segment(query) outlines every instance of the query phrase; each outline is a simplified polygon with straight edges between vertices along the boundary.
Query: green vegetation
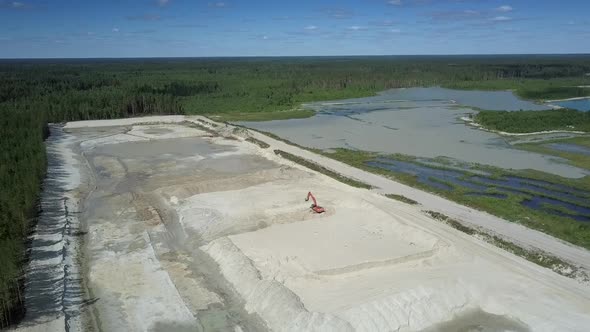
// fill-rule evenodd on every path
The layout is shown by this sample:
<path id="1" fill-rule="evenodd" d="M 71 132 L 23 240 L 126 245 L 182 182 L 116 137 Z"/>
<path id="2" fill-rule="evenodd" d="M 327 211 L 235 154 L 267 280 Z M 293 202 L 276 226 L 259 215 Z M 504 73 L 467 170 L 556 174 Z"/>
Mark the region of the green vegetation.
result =
<path id="1" fill-rule="evenodd" d="M 446 56 L 434 57 L 430 56 L 396 57 L 257 58 L 209 59 L 148 59 L 0 61 L 0 183 L 0 329 L 13 319 L 8 313 L 18 311 L 21 302 L 20 291 L 25 237 L 36 214 L 36 202 L 46 166 L 43 140 L 47 122 L 114 118 L 152 114 L 201 114 L 227 121 L 252 121 L 308 117 L 313 115 L 313 111 L 300 109 L 303 102 L 369 96 L 384 89 L 420 86 L 441 86 L 468 89 L 516 89 L 518 94 L 539 98 L 549 96 L 573 97 L 586 92 L 562 87 L 590 85 L 590 56 L 484 56 L 474 57 Z"/>
<path id="2" fill-rule="evenodd" d="M 215 115 L 210 115 L 211 118 L 217 121 L 224 121 L 222 122 L 233 121 L 237 122 L 240 121 L 265 121 L 280 120 L 293 119 L 306 118 L 314 116 L 315 112 L 311 110 L 298 109 L 296 110 L 292 110 L 272 112 L 265 112 L 243 113 L 235 113 Z"/>
<path id="3" fill-rule="evenodd" d="M 567 277 L 586 281 L 590 280 L 588 275 L 577 267 L 554 256 L 539 250 L 532 250 L 526 249 L 512 242 L 506 240 L 502 238 L 468 226 L 441 213 L 433 211 L 423 211 L 436 220 L 443 222 L 456 229 L 471 236 L 477 236 L 481 239 L 500 248 L 532 262 L 538 265 L 552 270 L 555 272 Z"/>
<path id="4" fill-rule="evenodd" d="M 447 216 L 446 215 L 439 212 L 433 211 L 423 211 L 434 219 L 440 221 L 444 222 L 450 226 L 460 231 L 469 235 L 473 235 L 482 233 L 471 227 L 467 226 L 466 226 L 460 222 Z"/>
<path id="5" fill-rule="evenodd" d="M 310 169 L 318 172 L 328 176 L 336 180 L 351 186 L 359 188 L 369 189 L 373 188 L 371 186 L 365 183 L 344 176 L 308 160 L 302 158 L 281 150 L 274 150 L 274 153 L 288 160 L 292 161 Z"/>
<path id="6" fill-rule="evenodd" d="M 265 142 L 264 142 L 252 137 L 249 137 L 245 139 L 246 141 L 257 145 L 261 148 L 266 149 L 270 147 L 270 145 Z"/>
<path id="7" fill-rule="evenodd" d="M 23 258 L 24 248 L 23 239 L 29 230 L 29 218 L 35 214 L 38 192 L 45 172 L 46 162 L 43 141 L 48 132 L 43 117 L 32 110 L 25 109 L 15 112 L 5 108 L 0 108 L 0 178 L 0 328 L 12 319 L 11 315 L 19 315 L 17 308 L 21 298 L 20 289 L 20 279 L 23 273 L 21 262 Z"/>
<path id="8" fill-rule="evenodd" d="M 412 175 L 369 166 L 365 163 L 382 155 L 373 152 L 346 150 L 348 149 L 336 149 L 330 152 L 321 152 L 326 156 L 370 172 L 382 175 L 411 186 L 437 194 L 448 199 L 500 217 L 546 233 L 574 244 L 590 249 L 590 224 L 578 222 L 569 218 L 549 214 L 542 210 L 534 210 L 521 205 L 522 200 L 529 198 L 527 194 L 507 193 L 507 198 L 500 198 L 485 196 L 466 195 L 469 189 L 449 183 L 453 190 L 442 190 L 419 182 L 417 177 Z M 574 188 L 590 192 L 590 176 L 582 179 L 567 179 L 557 176 L 531 170 L 521 171 L 511 171 L 489 166 L 477 165 L 470 165 L 470 169 L 476 171 L 484 171 L 496 178 L 504 176 L 515 176 L 564 184 Z M 420 164 L 415 157 L 399 154 L 382 156 L 390 159 L 416 163 Z M 467 179 L 475 174 L 468 171 L 463 171 L 463 178 Z M 487 193 L 498 193 L 493 187 L 488 189 Z M 427 166 L 442 169 L 450 169 L 444 166 L 435 166 L 429 165 Z M 439 182 L 446 183 L 443 179 L 433 179 Z"/>
<path id="9" fill-rule="evenodd" d="M 513 133 L 526 133 L 553 130 L 562 130 L 590 132 L 590 112 L 584 112 L 567 109 L 559 109 L 557 110 L 508 112 L 504 111 L 480 111 L 475 117 L 474 121 L 487 129 Z"/>
<path id="10" fill-rule="evenodd" d="M 574 138 L 544 141 L 536 143 L 517 144 L 513 147 L 524 150 L 543 154 L 556 156 L 568 160 L 570 164 L 574 165 L 574 166 L 590 170 L 590 155 L 586 155 L 582 154 L 563 151 L 553 149 L 547 146 L 547 144 L 556 143 L 576 144 L 590 148 L 590 137 L 578 137 Z"/>
<path id="11" fill-rule="evenodd" d="M 391 199 L 397 200 L 407 204 L 413 205 L 417 205 L 420 204 L 416 201 L 402 195 L 394 194 L 386 194 L 385 196 Z"/>

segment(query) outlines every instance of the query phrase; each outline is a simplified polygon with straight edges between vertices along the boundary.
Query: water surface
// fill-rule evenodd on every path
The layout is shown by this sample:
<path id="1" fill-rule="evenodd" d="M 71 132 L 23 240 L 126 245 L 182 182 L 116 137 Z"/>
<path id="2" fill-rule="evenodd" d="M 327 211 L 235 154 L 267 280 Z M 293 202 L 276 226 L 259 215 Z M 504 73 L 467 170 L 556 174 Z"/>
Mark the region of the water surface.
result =
<path id="1" fill-rule="evenodd" d="M 545 145 L 548 147 L 555 150 L 572 153 L 586 155 L 590 156 L 590 148 L 583 146 L 575 144 L 567 143 L 553 143 Z"/>
<path id="2" fill-rule="evenodd" d="M 510 193 L 525 197 L 520 204 L 531 209 L 584 222 L 590 222 L 590 192 L 575 188 L 562 184 L 540 180 L 514 176 L 493 177 L 489 174 L 481 174 L 473 173 L 469 170 L 463 171 L 442 168 L 426 164 L 396 160 L 381 157 L 366 163 L 367 166 L 414 176 L 418 182 L 437 190 L 449 192 L 458 189 L 466 191 L 465 195 L 506 199 Z"/>
<path id="3" fill-rule="evenodd" d="M 590 111 L 590 97 L 585 99 L 571 100 L 557 101 L 550 103 L 566 108 L 575 109 L 581 111 Z"/>
<path id="4" fill-rule="evenodd" d="M 575 178 L 582 177 L 590 172 L 567 164 L 565 160 L 555 157 L 515 149 L 502 137 L 496 134 L 475 129 L 466 125 L 457 119 L 474 110 L 460 104 L 487 109 L 505 109 L 509 110 L 530 109 L 546 109 L 545 105 L 539 105 L 519 99 L 509 92 L 464 91 L 435 88 L 411 88 L 386 91 L 373 97 L 314 103 L 306 106 L 317 111 L 317 115 L 311 118 L 260 122 L 243 122 L 239 124 L 272 133 L 304 146 L 321 149 L 338 148 L 345 148 L 386 153 L 399 153 L 428 158 L 444 156 L 464 162 L 490 165 L 507 169 L 533 169 L 566 177 Z"/>

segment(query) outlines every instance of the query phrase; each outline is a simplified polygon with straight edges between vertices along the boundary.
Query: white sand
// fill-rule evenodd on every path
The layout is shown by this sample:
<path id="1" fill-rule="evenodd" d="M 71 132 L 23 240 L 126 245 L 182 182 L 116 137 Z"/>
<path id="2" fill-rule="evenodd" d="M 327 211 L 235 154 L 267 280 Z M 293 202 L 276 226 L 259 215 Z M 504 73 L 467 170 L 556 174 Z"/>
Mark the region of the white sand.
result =
<path id="1" fill-rule="evenodd" d="M 324 181 L 318 185 L 325 207 L 336 212 L 332 215 L 312 220 L 278 224 L 261 230 L 224 237 L 210 243 L 204 248 L 218 263 L 223 273 L 247 302 L 247 309 L 257 313 L 276 331 L 314 330 L 351 331 L 413 331 L 423 329 L 473 308 L 514 318 L 537 330 L 560 330 L 582 331 L 590 322 L 588 289 L 574 282 L 517 259 L 507 259 L 507 254 L 430 220 L 416 209 L 367 192 L 345 190 L 339 195 L 323 190 Z M 224 207 L 215 205 L 215 209 L 224 214 Z M 293 183 L 293 190 L 297 191 L 298 184 Z M 543 318 L 551 312 L 552 319 Z M 533 304 L 531 298 L 540 299 Z"/>
<path id="2" fill-rule="evenodd" d="M 218 265 L 221 274 L 244 301 L 246 311 L 257 314 L 273 331 L 413 331 L 428 328 L 476 308 L 525 324 L 535 331 L 586 331 L 590 323 L 590 287 L 535 265 L 425 216 L 420 209 L 432 209 L 516 236 L 526 243 L 545 248 L 584 266 L 589 262 L 587 252 L 522 227 L 512 228 L 499 219 L 342 164 L 255 133 L 255 137 L 272 145 L 269 149 L 260 149 L 250 143 L 209 139 L 213 143 L 228 144 L 238 148 L 230 152 L 213 153 L 210 158 L 257 154 L 284 166 L 253 173 L 247 176 L 166 186 L 155 190 L 178 215 L 181 234 L 201 239 L 205 244 L 201 247 Z M 115 218 L 89 220 L 88 250 L 91 257 L 88 278 L 89 286 L 99 300 L 95 306 L 102 328 L 110 331 L 149 330 L 161 322 L 173 322 L 182 326 L 197 326 L 196 304 L 198 292 L 191 293 L 190 287 L 203 286 L 180 275 L 185 270 L 174 271 L 174 262 L 160 260 L 162 250 L 153 236 L 168 236 L 174 242 L 171 226 L 137 220 L 137 207 L 125 205 L 126 196 L 121 196 L 120 201 L 124 209 L 113 211 Z M 178 123 L 188 118 L 175 116 L 76 123 L 68 123 L 67 128 L 101 127 L 118 125 L 133 126 L 126 135 L 95 139 L 84 148 L 141 140 L 202 135 L 201 131 L 179 130 L 162 122 Z M 380 191 L 398 193 L 419 201 L 423 206 L 412 206 L 388 199 L 374 192 L 350 187 L 276 156 L 272 151 L 277 148 L 299 155 L 376 186 Z M 322 215 L 310 213 L 309 202 L 302 201 L 311 189 L 327 212 Z M 220 299 L 213 294 L 202 292 L 211 304 Z M 239 181 L 242 189 L 232 189 Z M 159 123 L 153 127 L 142 124 Z"/>
<path id="3" fill-rule="evenodd" d="M 91 249 L 95 256 L 88 277 L 92 288 L 103 303 L 122 303 L 125 312 L 108 310 L 103 307 L 100 311 L 100 319 L 102 328 L 106 331 L 148 331 L 158 322 L 173 322 L 190 326 L 196 326 L 195 319 L 184 303 L 175 286 L 155 255 L 147 233 L 140 238 L 136 237 L 129 228 L 134 228 L 132 224 L 127 227 L 123 227 L 108 223 L 91 225 L 89 242 Z M 123 255 L 117 254 L 116 250 L 110 248 L 114 241 L 121 243 L 142 241 L 145 247 Z M 127 326 L 121 326 L 121 322 L 125 322 Z"/>

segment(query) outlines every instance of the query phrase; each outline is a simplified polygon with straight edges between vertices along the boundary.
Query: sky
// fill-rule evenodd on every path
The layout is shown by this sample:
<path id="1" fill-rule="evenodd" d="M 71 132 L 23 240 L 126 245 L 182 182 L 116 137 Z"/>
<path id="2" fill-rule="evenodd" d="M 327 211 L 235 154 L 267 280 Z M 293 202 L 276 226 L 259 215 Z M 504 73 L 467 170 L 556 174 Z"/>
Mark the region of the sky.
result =
<path id="1" fill-rule="evenodd" d="M 86 58 L 109 57 L 196 57 L 219 56 L 280 56 L 462 54 L 590 53 L 590 0 L 314 0 L 285 1 L 273 0 L 233 0 L 211 1 L 189 0 L 39 0 L 0 0 L 0 58 Z"/>

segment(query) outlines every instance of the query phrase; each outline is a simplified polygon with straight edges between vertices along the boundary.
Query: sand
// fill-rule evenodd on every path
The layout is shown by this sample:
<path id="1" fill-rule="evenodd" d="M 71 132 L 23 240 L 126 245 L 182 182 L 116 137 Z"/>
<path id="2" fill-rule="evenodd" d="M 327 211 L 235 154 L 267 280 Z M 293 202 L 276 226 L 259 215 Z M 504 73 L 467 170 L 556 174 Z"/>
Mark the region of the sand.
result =
<path id="1" fill-rule="evenodd" d="M 74 160 L 66 187 L 79 189 L 81 200 L 79 217 L 83 230 L 84 255 L 77 266 L 83 272 L 84 302 L 72 305 L 88 309 L 73 318 L 83 330 L 134 331 L 213 330 L 256 331 L 414 331 L 423 329 L 452 331 L 472 326 L 491 329 L 522 331 L 583 330 L 590 325 L 590 287 L 535 265 L 429 218 L 421 210 L 428 207 L 424 197 L 419 197 L 424 206 L 411 206 L 380 195 L 390 185 L 384 178 L 354 172 L 354 177 L 379 183 L 379 190 L 356 189 L 276 156 L 271 149 L 278 148 L 304 156 L 313 155 L 320 163 L 348 174 L 351 169 L 327 161 L 321 157 L 258 134 L 242 131 L 239 137 L 225 138 L 233 127 L 221 127 L 223 135 L 214 137 L 209 133 L 180 124 L 184 121 L 198 121 L 204 118 L 177 116 L 73 123 L 66 124 L 69 139 L 63 147 L 64 157 Z M 499 221 L 482 218 L 482 213 L 459 209 L 436 199 L 434 203 L 496 226 Z M 314 215 L 304 198 L 311 189 L 327 212 Z M 243 140 L 250 134 L 273 145 L 266 150 Z M 564 251 L 575 259 L 585 262 L 588 252 Z M 50 325 L 31 325 L 26 329 L 42 330 Z M 528 239 L 537 239 L 526 230 L 519 231 Z M 57 328 L 65 321 L 46 322 Z M 554 240 L 542 238 L 540 244 Z"/>
<path id="2" fill-rule="evenodd" d="M 521 261 L 475 240 L 442 225 L 435 225 L 415 208 L 391 201 L 369 192 L 345 191 L 346 197 L 319 187 L 327 209 L 336 211 L 333 215 L 310 220 L 273 225 L 253 232 L 232 235 L 218 239 L 205 246 L 204 250 L 218 262 L 223 274 L 246 300 L 246 309 L 258 313 L 274 331 L 318 330 L 347 331 L 415 331 L 435 326 L 471 310 L 480 310 L 535 330 L 583 330 L 590 319 L 586 312 L 590 304 L 586 287 Z M 495 328 L 495 321 L 491 321 L 489 328 Z M 529 303 L 530 298 L 538 299 L 536 303 Z M 582 293 L 571 292 L 570 286 Z"/>

